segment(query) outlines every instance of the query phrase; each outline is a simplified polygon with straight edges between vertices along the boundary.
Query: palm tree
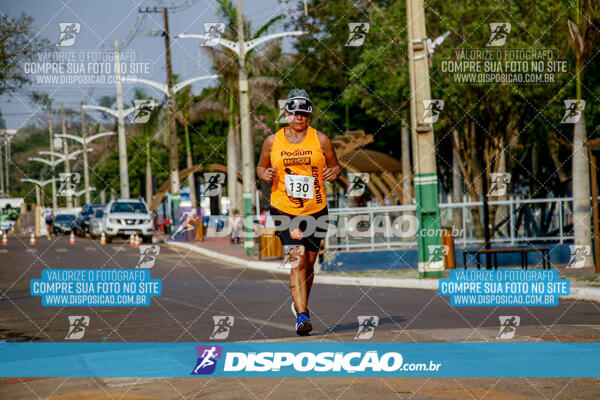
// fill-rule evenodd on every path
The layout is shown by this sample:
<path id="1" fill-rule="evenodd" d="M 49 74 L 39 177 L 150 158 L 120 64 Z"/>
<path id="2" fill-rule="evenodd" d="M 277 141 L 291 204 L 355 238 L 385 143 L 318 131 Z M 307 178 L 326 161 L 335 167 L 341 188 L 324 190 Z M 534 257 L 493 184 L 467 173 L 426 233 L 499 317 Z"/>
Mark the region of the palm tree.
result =
<path id="1" fill-rule="evenodd" d="M 574 226 L 575 245 L 586 245 L 591 246 L 591 229 L 589 161 L 588 152 L 584 144 L 587 139 L 584 110 L 581 110 L 580 119 L 574 124 L 572 175 Z M 585 65 L 585 56 L 587 52 L 593 52 L 593 39 L 586 43 L 586 38 L 588 31 L 587 26 L 591 23 L 592 5 L 589 0 L 577 0 L 575 10 L 575 21 L 568 20 L 568 28 L 570 43 L 576 57 L 576 97 L 579 101 L 582 96 L 582 76 Z M 594 265 L 592 257 L 586 257 L 585 267 L 590 267 Z"/>
<path id="2" fill-rule="evenodd" d="M 145 123 L 136 125 L 138 131 L 143 136 L 145 145 L 146 161 L 145 188 L 145 197 L 148 204 L 152 201 L 153 189 L 153 179 L 151 150 L 151 146 L 156 134 L 160 133 L 159 129 L 159 116 L 161 107 L 157 106 L 151 111 L 149 120 Z M 142 89 L 138 88 L 134 88 L 135 98 L 141 100 L 149 98 L 146 92 Z"/>
<path id="3" fill-rule="evenodd" d="M 192 116 L 205 112 L 212 112 L 229 121 L 227 144 L 228 195 L 230 199 L 230 209 L 241 208 L 241 192 L 237 186 L 237 178 L 239 169 L 240 154 L 239 137 L 235 115 L 239 113 L 238 86 L 238 65 L 237 56 L 231 51 L 213 47 L 204 47 L 220 77 L 220 82 L 218 90 L 208 96 L 192 109 Z M 247 67 L 251 110 L 255 109 L 258 105 L 263 104 L 276 109 L 278 89 L 283 85 L 279 72 L 290 62 L 290 58 L 281 53 L 281 40 L 274 40 L 262 47 L 262 51 L 258 52 L 256 48 L 246 53 L 246 69 Z M 217 14 L 224 20 L 225 26 L 224 38 L 234 41 L 237 39 L 237 11 L 231 0 L 217 0 Z M 252 39 L 257 38 L 267 31 L 278 21 L 285 17 L 279 14 L 268 21 L 252 34 L 250 22 L 246 20 L 244 24 L 244 37 Z M 256 118 L 251 112 L 251 118 Z"/>

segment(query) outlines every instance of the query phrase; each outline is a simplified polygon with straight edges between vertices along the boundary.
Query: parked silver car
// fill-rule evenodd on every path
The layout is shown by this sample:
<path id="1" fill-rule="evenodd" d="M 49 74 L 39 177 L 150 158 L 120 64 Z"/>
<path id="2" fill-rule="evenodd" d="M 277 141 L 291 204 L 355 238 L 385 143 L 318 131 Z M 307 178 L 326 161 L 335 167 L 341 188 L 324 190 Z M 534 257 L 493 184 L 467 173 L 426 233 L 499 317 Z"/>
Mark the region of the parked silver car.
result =
<path id="1" fill-rule="evenodd" d="M 92 238 L 96 238 L 100 237 L 103 230 L 103 221 L 104 209 L 96 209 L 93 215 L 89 224 L 89 233 Z"/>

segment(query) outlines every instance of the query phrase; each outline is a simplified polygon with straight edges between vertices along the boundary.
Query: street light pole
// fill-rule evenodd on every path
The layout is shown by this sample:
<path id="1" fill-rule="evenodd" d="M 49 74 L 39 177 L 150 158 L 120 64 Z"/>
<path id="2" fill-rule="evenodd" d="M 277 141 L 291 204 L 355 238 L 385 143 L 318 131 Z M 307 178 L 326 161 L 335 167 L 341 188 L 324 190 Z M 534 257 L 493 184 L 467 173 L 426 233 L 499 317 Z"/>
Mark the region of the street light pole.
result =
<path id="1" fill-rule="evenodd" d="M 115 40 L 115 66 L 117 95 L 117 108 L 118 130 L 119 165 L 120 173 L 120 186 L 121 198 L 128 199 L 130 196 L 128 167 L 126 141 L 126 135 L 124 123 L 125 114 L 123 108 L 123 103 L 122 86 L 120 70 L 120 57 L 118 44 L 118 40 Z"/>
<path id="2" fill-rule="evenodd" d="M 84 190 L 86 194 L 86 203 L 91 204 L 90 194 L 93 189 L 89 186 L 89 166 L 87 153 L 93 149 L 88 148 L 88 144 L 97 139 L 102 137 L 114 135 L 116 132 L 102 132 L 88 137 L 85 132 L 83 137 L 68 134 L 64 135 L 56 135 L 57 138 L 70 139 L 75 141 L 82 145 L 82 149 L 81 149 L 69 154 L 69 159 L 73 159 L 77 154 L 83 153 L 84 171 Z M 50 154 L 53 162 L 53 151 L 49 152 L 40 152 L 40 154 Z M 87 107 L 82 104 L 82 115 L 83 113 L 83 109 Z"/>
<path id="3" fill-rule="evenodd" d="M 68 148 L 68 143 L 66 138 L 63 138 L 63 151 L 65 160 L 64 163 L 65 173 L 67 174 L 67 178 L 70 183 L 70 179 L 71 181 L 70 172 L 71 172 L 70 167 Z M 66 133 L 66 124 L 64 112 L 64 107 L 62 102 L 61 104 L 61 110 L 62 130 L 62 134 L 65 135 Z M 66 199 L 68 209 L 73 207 L 72 197 L 69 190 Z"/>
<path id="4" fill-rule="evenodd" d="M 56 179 L 55 172 L 54 156 L 55 155 L 51 154 L 51 159 L 52 183 L 52 208 L 54 212 L 56 212 L 57 204 L 57 197 L 56 182 L 55 177 Z M 50 149 L 51 153 L 54 153 L 53 132 L 53 118 L 52 114 L 49 118 L 49 129 Z"/>
<path id="5" fill-rule="evenodd" d="M 179 187 L 180 185 L 179 179 L 178 150 L 177 145 L 176 124 L 174 116 L 175 106 L 175 100 L 173 90 L 173 83 L 170 46 L 170 37 L 168 21 L 168 11 L 167 7 L 163 7 L 163 16 L 165 28 L 163 34 L 165 38 L 166 54 L 166 62 L 167 84 L 168 91 L 167 98 L 167 115 L 169 131 L 169 144 L 170 154 L 169 158 L 170 172 L 170 190 L 172 197 L 173 206 L 179 205 L 180 201 Z"/>
<path id="6" fill-rule="evenodd" d="M 3 138 L 0 138 L 0 192 L 5 193 L 4 178 L 4 169 L 3 165 L 4 163 L 2 157 L 2 150 L 4 146 L 4 144 L 2 140 L 1 139 Z"/>
<path id="7" fill-rule="evenodd" d="M 414 141 L 412 146 L 416 146 L 415 156 L 415 190 L 419 228 L 417 233 L 418 251 L 418 270 L 420 278 L 431 277 L 442 277 L 444 267 L 442 251 L 433 251 L 441 245 L 440 219 L 438 197 L 438 183 L 436 167 L 435 146 L 432 123 L 419 123 L 418 116 L 424 115 L 424 107 L 423 100 L 430 100 L 429 60 L 423 0 L 407 0 L 407 27 L 409 31 L 409 58 L 409 70 L 411 82 L 411 98 L 415 98 L 411 104 L 411 128 Z M 434 232 L 434 234 L 425 236 L 422 232 Z"/>
<path id="8" fill-rule="evenodd" d="M 248 84 L 247 74 L 245 68 L 245 47 L 242 0 L 237 0 L 237 30 L 239 50 L 238 54 L 239 70 L 238 68 L 239 81 L 240 113 L 241 140 L 242 154 L 243 197 L 244 207 L 244 215 L 246 219 L 246 230 L 244 245 L 247 255 L 254 255 L 254 241 L 252 229 L 252 206 L 256 185 L 254 167 L 254 148 L 253 139 L 251 135 L 249 121 L 249 107 Z"/>
<path id="9" fill-rule="evenodd" d="M 153 87 L 164 93 L 167 99 L 168 109 L 168 115 L 174 117 L 175 108 L 171 109 L 171 107 L 175 107 L 174 98 L 175 100 L 175 94 L 184 89 L 193 83 L 202 80 L 218 78 L 218 75 L 206 75 L 192 78 L 186 80 L 178 83 L 170 87 L 159 82 L 142 78 L 132 77 L 125 77 L 121 80 L 131 83 L 142 83 Z M 180 119 L 180 121 L 184 126 L 186 133 L 186 146 L 190 147 L 189 140 L 187 121 L 188 117 L 187 104 L 182 113 L 183 115 Z M 191 153 L 188 148 L 187 160 L 188 168 L 192 166 Z M 190 185 L 190 190 L 194 190 L 195 186 Z M 179 182 L 179 175 L 177 169 L 177 182 Z M 177 149 L 175 145 L 175 155 L 177 155 Z M 178 162 L 174 165 L 178 168 Z M 171 185 L 174 183 L 171 179 Z M 179 200 L 178 201 L 173 203 L 178 204 Z M 174 189 L 172 185 L 170 189 Z M 192 201 L 192 204 L 196 203 Z M 191 197 L 192 200 L 195 198 Z"/>
<path id="10" fill-rule="evenodd" d="M 11 149 L 10 140 L 7 135 L 7 137 L 5 147 L 5 164 L 6 182 L 5 186 L 7 195 L 10 191 L 9 171 L 10 165 L 10 155 Z"/>
<path id="11" fill-rule="evenodd" d="M 82 135 L 83 140 L 82 143 L 83 153 L 84 175 L 85 197 L 85 203 L 90 205 L 91 201 L 91 196 L 90 191 L 86 189 L 89 188 L 90 184 L 89 177 L 89 168 L 87 150 L 87 144 L 86 140 L 87 134 L 85 123 L 85 113 L 83 107 L 83 101 L 80 105 L 81 107 L 81 113 Z"/>

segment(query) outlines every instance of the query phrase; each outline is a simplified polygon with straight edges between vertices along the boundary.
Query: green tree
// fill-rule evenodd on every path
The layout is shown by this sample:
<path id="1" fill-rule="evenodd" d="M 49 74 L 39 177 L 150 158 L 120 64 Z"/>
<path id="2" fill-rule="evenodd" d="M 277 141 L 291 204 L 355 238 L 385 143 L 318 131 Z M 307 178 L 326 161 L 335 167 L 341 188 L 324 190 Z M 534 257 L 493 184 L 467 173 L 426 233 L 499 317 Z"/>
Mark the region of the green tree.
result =
<path id="1" fill-rule="evenodd" d="M 33 26 L 33 18 L 24 14 L 19 17 L 13 18 L 4 13 L 0 13 L 0 95 L 20 89 L 23 85 L 31 83 L 31 78 L 22 67 L 24 63 L 30 61 L 35 61 L 38 53 L 50 50 L 50 42 L 46 39 L 40 38 L 35 32 Z"/>

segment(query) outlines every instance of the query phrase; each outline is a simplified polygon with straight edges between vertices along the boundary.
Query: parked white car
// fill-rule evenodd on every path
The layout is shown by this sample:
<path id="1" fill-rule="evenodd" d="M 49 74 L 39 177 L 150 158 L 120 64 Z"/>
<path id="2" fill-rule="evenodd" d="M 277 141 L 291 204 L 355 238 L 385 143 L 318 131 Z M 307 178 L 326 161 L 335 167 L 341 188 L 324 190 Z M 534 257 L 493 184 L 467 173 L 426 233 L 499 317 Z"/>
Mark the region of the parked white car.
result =
<path id="1" fill-rule="evenodd" d="M 107 243 L 118 237 L 127 238 L 132 234 L 137 234 L 141 236 L 144 243 L 152 243 L 153 224 L 152 217 L 149 212 L 146 204 L 143 200 L 133 199 L 120 199 L 111 201 L 107 204 L 102 221 L 104 231 L 106 235 Z"/>

